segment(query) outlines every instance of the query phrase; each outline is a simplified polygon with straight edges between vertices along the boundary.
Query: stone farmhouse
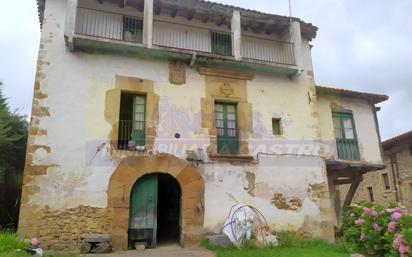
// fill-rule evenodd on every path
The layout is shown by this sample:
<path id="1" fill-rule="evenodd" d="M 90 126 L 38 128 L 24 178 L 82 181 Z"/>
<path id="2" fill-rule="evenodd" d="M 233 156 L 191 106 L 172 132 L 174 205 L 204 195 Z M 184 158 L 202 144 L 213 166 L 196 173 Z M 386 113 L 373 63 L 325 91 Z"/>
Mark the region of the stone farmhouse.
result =
<path id="1" fill-rule="evenodd" d="M 377 172 L 369 173 L 365 175 L 355 195 L 354 200 L 366 200 L 376 202 L 385 206 L 391 203 L 401 203 L 410 211 L 412 211 L 412 131 L 410 131 L 387 140 L 382 143 L 384 154 L 384 163 L 386 168 Z M 347 191 L 347 186 L 343 186 L 341 190 L 341 198 Z"/>
<path id="2" fill-rule="evenodd" d="M 204 235 L 219 233 L 231 207 L 238 203 L 250 204 L 260 210 L 274 231 L 292 230 L 333 241 L 339 215 L 337 187 L 343 183 L 351 186 L 343 204 L 348 205 L 364 173 L 383 168 L 376 104 L 389 99 L 384 95 L 358 92 L 315 85 L 310 42 L 316 37 L 317 27 L 299 19 L 264 13 L 201 0 L 38 0 L 42 32 L 38 60 L 24 178 L 19 227 L 20 235 L 39 237 L 45 248 L 76 249 L 81 233 L 103 233 L 111 235 L 113 246 L 118 250 L 132 248 L 136 242 L 143 242 L 151 247 L 173 240 L 185 247 L 198 244 Z"/>

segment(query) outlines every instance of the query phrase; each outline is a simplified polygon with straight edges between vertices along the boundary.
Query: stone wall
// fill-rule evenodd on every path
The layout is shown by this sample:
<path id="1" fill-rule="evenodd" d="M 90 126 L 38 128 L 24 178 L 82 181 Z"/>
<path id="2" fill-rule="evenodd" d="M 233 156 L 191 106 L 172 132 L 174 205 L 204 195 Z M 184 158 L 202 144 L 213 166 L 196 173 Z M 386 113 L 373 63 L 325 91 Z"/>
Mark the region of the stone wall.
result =
<path id="1" fill-rule="evenodd" d="M 386 167 L 384 170 L 368 173 L 363 176 L 363 180 L 359 186 L 354 197 L 353 202 L 359 200 L 365 200 L 370 201 L 371 199 L 368 188 L 372 188 L 374 201 L 380 204 L 385 205 L 396 202 L 396 188 L 394 180 L 391 161 L 389 155 L 393 155 L 396 160 L 399 172 L 399 184 L 398 193 L 400 201 L 408 210 L 412 211 L 412 156 L 409 152 L 408 144 L 404 144 L 392 148 L 392 149 L 385 151 L 384 162 Z M 339 187 L 340 197 L 342 204 L 349 188 L 349 185 L 344 185 Z M 389 179 L 389 189 L 386 189 L 383 178 L 383 174 L 387 174 Z"/>
<path id="2" fill-rule="evenodd" d="M 80 235 L 88 233 L 108 233 L 111 225 L 111 217 L 110 212 L 105 209 L 89 207 L 90 206 L 79 206 L 79 207 L 63 210 L 57 210 L 43 209 L 39 215 L 42 218 L 37 221 L 38 236 L 40 241 L 41 247 L 45 249 L 62 250 L 77 250 L 80 244 Z"/>

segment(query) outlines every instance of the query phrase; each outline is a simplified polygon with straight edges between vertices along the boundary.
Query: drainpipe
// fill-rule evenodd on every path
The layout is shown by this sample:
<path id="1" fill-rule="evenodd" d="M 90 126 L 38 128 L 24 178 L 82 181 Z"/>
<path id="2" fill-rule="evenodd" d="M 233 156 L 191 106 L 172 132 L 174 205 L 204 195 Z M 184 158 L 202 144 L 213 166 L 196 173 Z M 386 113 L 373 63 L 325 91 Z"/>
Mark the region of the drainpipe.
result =
<path id="1" fill-rule="evenodd" d="M 395 169 L 395 161 L 394 154 L 392 153 L 390 153 L 389 156 L 391 164 L 391 168 L 393 180 L 394 185 L 395 193 L 396 202 L 398 203 L 400 202 L 399 191 L 398 177 L 397 177 Z"/>
<path id="2" fill-rule="evenodd" d="M 372 109 L 374 116 L 375 126 L 376 132 L 378 136 L 378 137 L 380 152 L 382 160 L 384 159 L 383 147 L 382 144 L 380 130 L 377 116 L 377 112 L 381 110 L 381 108 L 374 105 L 372 105 Z"/>
<path id="3" fill-rule="evenodd" d="M 402 190 L 400 184 L 401 184 L 401 180 L 399 170 L 397 159 L 395 154 L 394 156 L 394 164 L 396 175 L 397 182 L 398 188 L 397 190 L 399 195 L 399 202 L 402 203 L 403 199 Z"/>

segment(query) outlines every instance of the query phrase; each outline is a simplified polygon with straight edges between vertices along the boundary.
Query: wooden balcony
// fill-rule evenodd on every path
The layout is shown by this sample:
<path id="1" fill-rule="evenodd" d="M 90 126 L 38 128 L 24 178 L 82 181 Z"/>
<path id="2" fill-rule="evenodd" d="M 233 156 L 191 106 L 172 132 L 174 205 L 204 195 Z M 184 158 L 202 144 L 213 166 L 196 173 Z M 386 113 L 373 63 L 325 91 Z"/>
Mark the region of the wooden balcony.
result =
<path id="1" fill-rule="evenodd" d="M 217 30 L 196 26 L 189 22 L 185 24 L 169 22 L 153 19 L 153 32 L 150 46 L 144 43 L 144 18 L 140 16 L 129 16 L 121 13 L 82 7 L 77 7 L 73 40 L 73 49 L 112 52 L 129 55 L 135 55 L 156 58 L 181 60 L 191 65 L 211 65 L 215 67 L 230 68 L 253 71 L 259 71 L 291 76 L 297 74 L 299 70 L 296 66 L 293 43 L 249 35 L 241 35 L 240 56 L 234 57 L 234 41 L 233 33 L 229 30 Z"/>

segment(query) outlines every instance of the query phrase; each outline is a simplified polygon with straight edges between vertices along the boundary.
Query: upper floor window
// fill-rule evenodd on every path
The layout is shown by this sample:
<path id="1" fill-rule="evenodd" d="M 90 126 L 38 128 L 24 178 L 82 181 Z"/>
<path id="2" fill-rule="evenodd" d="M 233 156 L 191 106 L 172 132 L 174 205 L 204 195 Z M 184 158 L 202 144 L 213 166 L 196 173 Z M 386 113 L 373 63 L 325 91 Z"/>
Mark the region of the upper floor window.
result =
<path id="1" fill-rule="evenodd" d="M 219 32 L 211 32 L 212 53 L 220 55 L 232 56 L 232 38 L 230 34 Z"/>
<path id="2" fill-rule="evenodd" d="M 237 124 L 237 120 L 236 105 L 229 103 L 215 103 L 215 123 L 217 134 L 217 140 L 218 150 L 217 148 L 219 154 L 239 154 L 239 142 Z"/>
<path id="3" fill-rule="evenodd" d="M 350 160 L 360 160 L 357 138 L 354 121 L 352 113 L 334 112 L 332 114 L 336 139 L 337 149 L 339 159 Z"/>
<path id="4" fill-rule="evenodd" d="M 382 177 L 384 184 L 385 189 L 388 190 L 390 189 L 389 177 L 387 173 L 383 173 L 385 174 L 382 174 Z"/>
<path id="5" fill-rule="evenodd" d="M 121 97 L 120 110 L 118 139 L 118 149 L 124 149 L 135 150 L 137 146 L 145 146 L 146 112 L 146 96 L 127 93 L 122 92 Z"/>
<path id="6" fill-rule="evenodd" d="M 371 202 L 374 202 L 375 199 L 374 198 L 373 188 L 371 187 L 367 187 L 368 195 L 369 193 L 369 198 Z"/>
<path id="7" fill-rule="evenodd" d="M 142 43 L 143 41 L 143 20 L 137 18 L 125 16 L 123 18 L 123 40 L 131 42 Z"/>

